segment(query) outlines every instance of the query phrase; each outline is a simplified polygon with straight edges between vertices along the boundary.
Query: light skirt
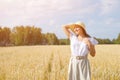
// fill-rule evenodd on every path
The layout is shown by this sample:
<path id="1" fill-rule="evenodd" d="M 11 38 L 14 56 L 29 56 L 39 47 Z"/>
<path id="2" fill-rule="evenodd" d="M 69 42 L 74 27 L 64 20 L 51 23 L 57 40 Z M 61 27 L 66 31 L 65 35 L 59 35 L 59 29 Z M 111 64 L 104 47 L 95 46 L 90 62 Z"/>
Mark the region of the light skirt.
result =
<path id="1" fill-rule="evenodd" d="M 91 80 L 91 73 L 89 61 L 87 58 L 78 60 L 72 57 L 71 56 L 70 60 L 68 72 L 68 80 Z"/>

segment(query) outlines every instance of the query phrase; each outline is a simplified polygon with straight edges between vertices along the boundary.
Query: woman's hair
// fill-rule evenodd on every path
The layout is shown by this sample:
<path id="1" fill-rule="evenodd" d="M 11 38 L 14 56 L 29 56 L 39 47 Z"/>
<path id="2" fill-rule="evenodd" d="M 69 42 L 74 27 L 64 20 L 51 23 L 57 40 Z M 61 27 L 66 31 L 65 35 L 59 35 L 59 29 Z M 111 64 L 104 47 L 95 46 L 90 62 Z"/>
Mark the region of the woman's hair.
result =
<path id="1" fill-rule="evenodd" d="M 91 37 L 86 31 L 83 27 L 80 26 L 80 27 L 82 30 L 83 34 L 87 37 Z"/>
<path id="2" fill-rule="evenodd" d="M 74 24 L 70 26 L 74 28 L 73 29 L 76 27 L 80 27 L 81 28 L 83 33 L 85 36 L 86 37 L 92 37 L 86 32 L 85 28 L 84 28 L 81 26 L 77 24 Z"/>

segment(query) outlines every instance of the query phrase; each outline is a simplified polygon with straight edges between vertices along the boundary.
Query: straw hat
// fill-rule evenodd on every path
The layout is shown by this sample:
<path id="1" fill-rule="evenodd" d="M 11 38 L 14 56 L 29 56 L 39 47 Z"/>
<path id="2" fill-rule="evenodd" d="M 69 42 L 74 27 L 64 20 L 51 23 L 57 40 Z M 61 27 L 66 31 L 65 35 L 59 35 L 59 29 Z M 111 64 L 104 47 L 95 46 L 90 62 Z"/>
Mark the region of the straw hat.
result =
<path id="1" fill-rule="evenodd" d="M 85 29 L 85 24 L 82 22 L 76 22 L 75 24 L 79 25 L 83 28 Z"/>
<path id="2" fill-rule="evenodd" d="M 76 26 L 82 27 L 85 31 L 85 24 L 82 22 L 77 22 L 72 24 L 71 23 L 70 28 L 73 32 L 75 27 Z"/>

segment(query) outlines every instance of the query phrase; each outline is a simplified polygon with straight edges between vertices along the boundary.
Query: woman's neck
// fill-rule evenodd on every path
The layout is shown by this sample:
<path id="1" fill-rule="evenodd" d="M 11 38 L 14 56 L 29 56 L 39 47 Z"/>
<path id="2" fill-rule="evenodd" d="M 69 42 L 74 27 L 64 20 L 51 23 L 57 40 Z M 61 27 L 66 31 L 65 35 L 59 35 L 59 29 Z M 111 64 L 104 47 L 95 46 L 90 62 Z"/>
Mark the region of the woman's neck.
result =
<path id="1" fill-rule="evenodd" d="M 85 38 L 87 37 L 83 35 L 78 35 L 77 38 L 78 36 L 78 40 L 83 41 L 84 37 Z"/>
<path id="2" fill-rule="evenodd" d="M 82 38 L 83 38 L 87 37 L 83 34 L 79 34 L 79 35 L 76 36 Z"/>

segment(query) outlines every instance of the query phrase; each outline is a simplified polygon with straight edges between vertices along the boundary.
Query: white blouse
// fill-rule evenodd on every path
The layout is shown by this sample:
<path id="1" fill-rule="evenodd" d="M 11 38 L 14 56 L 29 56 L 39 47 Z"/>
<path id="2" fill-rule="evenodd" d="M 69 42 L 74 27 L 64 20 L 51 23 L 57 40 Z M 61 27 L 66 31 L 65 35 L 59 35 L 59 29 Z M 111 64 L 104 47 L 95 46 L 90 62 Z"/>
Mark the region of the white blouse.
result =
<path id="1" fill-rule="evenodd" d="M 72 56 L 84 56 L 88 54 L 89 52 L 89 50 L 87 44 L 85 42 L 78 40 L 78 38 L 74 33 L 70 31 L 70 44 L 71 52 Z M 89 38 L 89 39 L 93 45 L 99 44 L 98 43 L 98 41 L 92 37 Z"/>

